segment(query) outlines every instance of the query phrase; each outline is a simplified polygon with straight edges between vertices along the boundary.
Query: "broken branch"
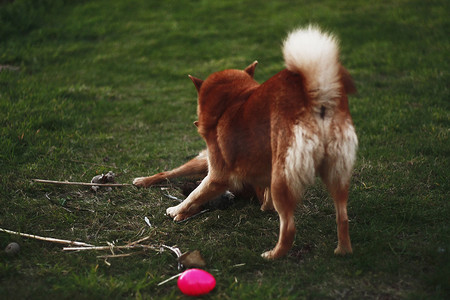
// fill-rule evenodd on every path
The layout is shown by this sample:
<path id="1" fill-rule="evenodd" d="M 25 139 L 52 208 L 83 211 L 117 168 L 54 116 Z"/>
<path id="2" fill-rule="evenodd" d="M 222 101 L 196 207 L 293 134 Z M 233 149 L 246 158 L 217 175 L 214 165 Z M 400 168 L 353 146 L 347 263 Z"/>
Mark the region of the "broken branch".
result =
<path id="1" fill-rule="evenodd" d="M 108 183 L 104 184 L 98 183 L 92 183 L 78 182 L 58 181 L 49 180 L 37 179 L 32 179 L 33 182 L 40 183 L 54 184 L 65 185 L 70 185 L 89 186 L 94 186 L 113 187 L 117 187 L 132 186 L 132 184 L 120 184 Z"/>
<path id="2" fill-rule="evenodd" d="M 142 238 L 136 241 L 128 243 L 126 246 L 130 246 L 138 244 L 151 238 L 153 236 L 148 236 L 143 238 Z"/>
<path id="3" fill-rule="evenodd" d="M 172 280 L 178 278 L 176 277 L 180 277 L 183 273 L 183 272 L 180 273 L 175 275 L 159 283 L 158 282 L 158 286 L 160 286 Z"/>
<path id="4" fill-rule="evenodd" d="M 128 253 L 123 254 L 107 255 L 96 256 L 98 257 L 96 258 L 113 258 L 128 257 L 134 255 L 143 253 L 143 251 L 138 252 Z"/>
<path id="5" fill-rule="evenodd" d="M 124 249 L 138 249 L 136 248 L 145 249 L 158 250 L 161 248 L 149 245 L 134 244 L 136 245 L 131 245 L 117 246 L 113 245 L 109 246 L 97 246 L 77 247 L 65 247 L 64 246 L 63 251 L 74 251 L 93 250 L 104 250 L 119 249 L 117 250 Z"/>
<path id="6" fill-rule="evenodd" d="M 68 245 L 81 246 L 86 247 L 90 247 L 94 246 L 83 242 L 81 242 L 73 241 L 60 239 L 45 237 L 29 234 L 17 232 L 5 229 L 0 228 L 0 231 L 3 232 L 7 233 L 21 236 L 36 239 L 45 241 L 50 242 Z"/>

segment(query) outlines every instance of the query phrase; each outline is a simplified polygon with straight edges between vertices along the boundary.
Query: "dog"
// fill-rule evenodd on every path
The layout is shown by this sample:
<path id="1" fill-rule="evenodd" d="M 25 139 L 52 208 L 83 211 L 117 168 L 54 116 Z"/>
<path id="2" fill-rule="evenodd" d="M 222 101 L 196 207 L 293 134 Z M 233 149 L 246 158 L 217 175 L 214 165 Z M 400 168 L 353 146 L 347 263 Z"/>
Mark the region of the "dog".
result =
<path id="1" fill-rule="evenodd" d="M 352 78 L 346 69 L 340 64 L 338 43 L 335 36 L 322 30 L 316 26 L 310 25 L 290 32 L 284 42 L 282 48 L 286 68 L 261 84 L 254 80 L 255 62 L 243 70 L 230 69 L 213 73 L 205 81 L 189 75 L 198 92 L 197 121 L 195 122 L 198 132 L 206 142 L 207 149 L 181 167 L 149 177 L 136 178 L 133 183 L 138 186 L 149 186 L 161 179 L 189 175 L 206 175 L 199 185 L 181 204 L 166 209 L 166 214 L 176 221 L 185 219 L 198 212 L 203 204 L 228 190 L 238 190 L 248 186 L 254 189 L 264 209 L 273 207 L 279 215 L 280 225 L 278 242 L 273 249 L 262 254 L 264 259 L 275 259 L 285 255 L 291 249 L 295 235 L 294 211 L 306 187 L 314 182 L 316 176 L 320 176 L 335 202 L 338 244 L 334 252 L 342 255 L 352 253 L 347 210 L 349 187 L 358 144 L 358 140 L 349 110 L 347 95 L 356 92 Z"/>

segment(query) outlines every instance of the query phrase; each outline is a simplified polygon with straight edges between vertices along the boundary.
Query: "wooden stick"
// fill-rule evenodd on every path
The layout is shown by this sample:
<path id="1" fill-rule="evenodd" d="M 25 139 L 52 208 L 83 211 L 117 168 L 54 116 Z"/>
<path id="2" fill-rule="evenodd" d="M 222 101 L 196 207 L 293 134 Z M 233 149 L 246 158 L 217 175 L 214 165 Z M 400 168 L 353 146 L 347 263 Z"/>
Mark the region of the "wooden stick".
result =
<path id="1" fill-rule="evenodd" d="M 108 183 L 110 184 L 92 183 L 78 182 L 58 181 L 49 180 L 37 179 L 32 179 L 33 182 L 42 183 L 52 184 L 67 185 L 71 185 L 90 186 L 96 186 L 111 187 L 115 187 L 132 186 L 132 184 L 116 184 Z"/>
<path id="2" fill-rule="evenodd" d="M 128 243 L 126 246 L 132 246 L 138 244 L 151 238 L 153 236 L 148 236 L 143 238 L 142 238 L 136 241 Z"/>
<path id="3" fill-rule="evenodd" d="M 140 252 L 135 252 L 122 254 L 110 255 L 105 255 L 97 256 L 97 258 L 113 258 L 128 257 L 133 255 L 145 253 L 142 251 L 138 251 Z"/>
<path id="4" fill-rule="evenodd" d="M 87 244 L 88 243 L 74 241 L 58 239 L 53 238 L 43 237 L 35 235 L 23 233 L 21 233 L 5 229 L 0 228 L 0 231 L 6 233 L 13 234 L 25 237 L 32 238 L 45 241 L 62 244 L 86 247 L 93 247 L 93 245 Z"/>
<path id="5" fill-rule="evenodd" d="M 162 285 L 176 278 L 181 276 L 184 273 L 182 272 L 180 273 L 175 275 L 159 283 L 158 282 L 158 286 Z"/>
<path id="6" fill-rule="evenodd" d="M 63 251 L 74 251 L 93 250 L 101 250 L 120 249 L 130 249 L 141 248 L 155 250 L 159 250 L 159 247 L 157 247 L 149 245 L 145 245 L 137 244 L 138 245 L 134 245 L 114 246 L 98 246 L 78 247 L 65 247 L 64 246 Z"/>

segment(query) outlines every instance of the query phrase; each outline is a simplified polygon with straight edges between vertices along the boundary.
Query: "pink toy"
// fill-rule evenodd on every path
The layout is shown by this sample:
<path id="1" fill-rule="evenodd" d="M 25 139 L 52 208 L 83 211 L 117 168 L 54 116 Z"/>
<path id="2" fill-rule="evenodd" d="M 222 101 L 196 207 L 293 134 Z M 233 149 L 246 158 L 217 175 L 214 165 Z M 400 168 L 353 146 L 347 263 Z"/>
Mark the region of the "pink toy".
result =
<path id="1" fill-rule="evenodd" d="M 178 279 L 178 286 L 182 293 L 191 296 L 197 296 L 209 293 L 209 292 L 215 288 L 216 282 L 215 278 L 209 273 L 203 270 L 199 269 L 189 269 L 184 272 Z"/>

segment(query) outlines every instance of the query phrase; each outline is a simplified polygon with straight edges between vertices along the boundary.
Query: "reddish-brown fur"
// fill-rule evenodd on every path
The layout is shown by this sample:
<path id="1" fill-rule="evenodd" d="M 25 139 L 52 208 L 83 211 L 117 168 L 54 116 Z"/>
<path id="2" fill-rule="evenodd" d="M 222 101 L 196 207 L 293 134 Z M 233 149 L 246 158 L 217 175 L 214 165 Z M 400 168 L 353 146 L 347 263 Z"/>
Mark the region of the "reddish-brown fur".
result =
<path id="1" fill-rule="evenodd" d="M 203 178 L 207 175 L 208 169 L 207 159 L 205 151 L 203 152 L 183 165 L 172 170 L 159 173 L 151 176 L 146 177 L 134 178 L 133 184 L 140 187 L 149 187 L 158 183 L 165 181 L 165 180 L 180 177 L 186 177 L 184 176 Z"/>
<path id="2" fill-rule="evenodd" d="M 333 108 L 318 107 L 314 90 L 307 90 L 307 74 L 283 70 L 262 84 L 258 84 L 253 78 L 256 62 L 243 70 L 227 70 L 211 74 L 205 81 L 191 77 L 198 91 L 198 131 L 207 144 L 207 155 L 195 158 L 186 164 L 172 171 L 158 174 L 147 178 L 137 178 L 134 183 L 139 186 L 148 186 L 163 178 L 208 173 L 201 183 L 182 204 L 167 209 L 167 214 L 177 220 L 182 220 L 198 212 L 202 204 L 224 192 L 228 189 L 238 190 L 244 185 L 253 186 L 264 208 L 274 207 L 280 218 L 280 230 L 279 239 L 274 249 L 263 253 L 263 258 L 272 259 L 285 255 L 292 245 L 295 235 L 294 212 L 300 194 L 308 182 L 301 177 L 287 177 L 288 149 L 295 148 L 296 131 L 311 136 L 314 141 L 319 141 L 322 153 L 319 158 L 305 157 L 304 160 L 314 160 L 315 170 L 304 169 L 305 172 L 319 173 L 335 202 L 338 233 L 338 246 L 334 253 L 343 254 L 352 252 L 348 228 L 347 205 L 350 168 L 339 165 L 346 162 L 344 146 L 346 142 L 345 134 L 350 126 L 353 130 L 348 104 L 347 95 L 356 91 L 350 76 L 345 68 L 339 65 L 339 97 L 332 99 L 337 105 Z M 326 120 L 328 125 L 320 125 Z M 325 135 L 319 130 L 325 130 Z"/>

